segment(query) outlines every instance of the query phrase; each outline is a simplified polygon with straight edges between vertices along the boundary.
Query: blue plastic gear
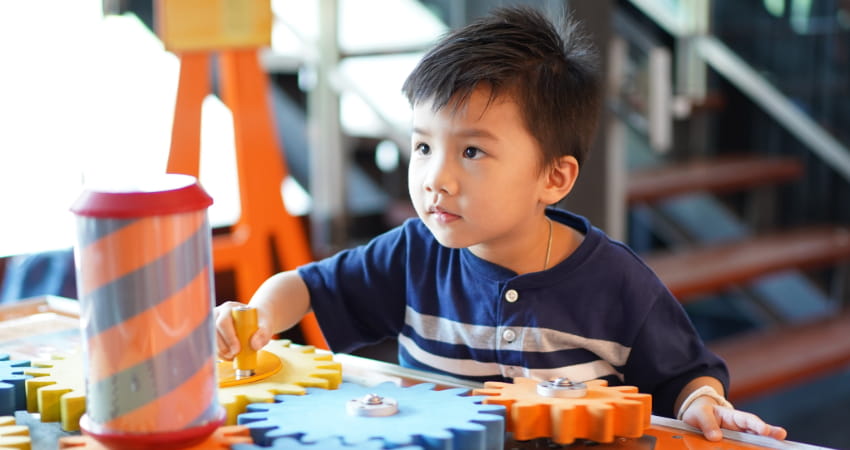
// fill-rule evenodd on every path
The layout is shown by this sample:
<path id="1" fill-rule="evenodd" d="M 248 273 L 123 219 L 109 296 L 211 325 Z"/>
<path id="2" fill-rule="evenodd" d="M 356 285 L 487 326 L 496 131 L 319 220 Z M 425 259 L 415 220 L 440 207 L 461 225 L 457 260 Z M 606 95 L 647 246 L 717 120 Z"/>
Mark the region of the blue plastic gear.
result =
<path id="1" fill-rule="evenodd" d="M 29 375 L 24 375 L 23 368 L 31 366 L 29 361 L 11 360 L 9 354 L 0 354 L 0 416 L 13 415 L 16 410 L 27 410 L 25 380 L 32 377 Z"/>
<path id="2" fill-rule="evenodd" d="M 255 443 L 268 446 L 276 439 L 284 437 L 296 438 L 306 444 L 333 437 L 340 437 L 346 445 L 356 445 L 372 440 L 382 440 L 384 448 L 394 448 L 406 445 L 418 445 L 427 450 L 486 450 L 503 448 L 505 432 L 505 408 L 500 405 L 483 405 L 483 396 L 468 396 L 469 389 L 461 388 L 434 390 L 435 384 L 424 383 L 409 387 L 401 387 L 389 382 L 370 387 L 345 382 L 335 391 L 310 388 L 305 396 L 277 396 L 274 404 L 261 403 L 249 405 L 248 412 L 239 416 L 239 424 L 248 426 Z M 367 417 L 349 414 L 346 409 L 348 402 L 371 394 L 396 400 L 398 404 L 398 413 L 382 417 Z"/>
<path id="3" fill-rule="evenodd" d="M 330 438 L 321 440 L 314 443 L 303 443 L 296 439 L 292 438 L 280 438 L 275 440 L 271 447 L 262 447 L 252 444 L 238 444 L 231 446 L 231 450 L 294 450 L 298 449 L 313 450 L 380 450 L 384 449 L 383 442 L 378 440 L 370 440 L 354 446 L 347 445 L 339 438 Z M 393 450 L 425 450 L 420 446 L 404 446 L 402 447 L 393 447 Z"/>

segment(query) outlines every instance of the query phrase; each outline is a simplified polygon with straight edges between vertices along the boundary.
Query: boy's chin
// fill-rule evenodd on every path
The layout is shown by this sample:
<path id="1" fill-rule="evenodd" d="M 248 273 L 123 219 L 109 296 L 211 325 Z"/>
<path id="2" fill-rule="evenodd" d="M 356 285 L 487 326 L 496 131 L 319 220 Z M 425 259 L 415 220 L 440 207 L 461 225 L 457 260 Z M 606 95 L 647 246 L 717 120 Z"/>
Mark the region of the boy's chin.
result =
<path id="1" fill-rule="evenodd" d="M 473 244 L 460 239 L 456 236 L 452 236 L 451 233 L 447 233 L 442 230 L 436 229 L 429 224 L 428 227 L 435 239 L 444 247 L 456 249 L 460 248 L 464 248 Z"/>

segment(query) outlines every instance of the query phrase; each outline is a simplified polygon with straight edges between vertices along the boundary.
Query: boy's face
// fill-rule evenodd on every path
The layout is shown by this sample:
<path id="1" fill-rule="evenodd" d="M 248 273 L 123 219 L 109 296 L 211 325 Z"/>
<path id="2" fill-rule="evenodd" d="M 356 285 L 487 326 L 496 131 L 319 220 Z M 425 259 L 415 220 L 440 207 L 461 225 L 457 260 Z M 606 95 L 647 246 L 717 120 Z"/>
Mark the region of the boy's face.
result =
<path id="1" fill-rule="evenodd" d="M 522 237 L 532 232 L 543 220 L 542 212 L 545 207 L 543 193 L 547 177 L 540 168 L 540 150 L 536 141 L 526 130 L 518 105 L 508 96 L 501 96 L 488 105 L 490 90 L 479 87 L 470 97 L 467 104 L 455 109 L 453 103 L 434 113 L 431 101 L 420 102 L 413 107 L 412 153 L 409 168 L 409 192 L 418 215 L 441 244 L 451 248 L 472 247 L 475 254 L 485 258 L 493 252 L 504 255 L 512 247 L 521 247 Z"/>

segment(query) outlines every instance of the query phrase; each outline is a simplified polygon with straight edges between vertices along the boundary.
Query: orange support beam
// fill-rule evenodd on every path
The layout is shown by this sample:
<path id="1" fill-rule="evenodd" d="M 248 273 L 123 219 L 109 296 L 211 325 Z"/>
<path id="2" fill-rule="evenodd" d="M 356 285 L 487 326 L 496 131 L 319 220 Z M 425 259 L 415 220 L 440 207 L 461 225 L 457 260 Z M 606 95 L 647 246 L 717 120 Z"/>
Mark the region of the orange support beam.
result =
<path id="1" fill-rule="evenodd" d="M 300 220 L 287 212 L 281 193 L 282 183 L 288 172 L 281 154 L 269 98 L 268 79 L 259 62 L 257 48 L 246 48 L 217 51 L 223 101 L 231 110 L 233 117 L 241 216 L 227 235 L 216 235 L 213 239 L 213 263 L 216 270 L 234 270 L 236 280 L 237 294 L 240 300 L 247 301 L 261 284 L 278 269 L 274 266 L 275 256 L 280 261 L 283 270 L 290 270 L 313 260 L 304 227 Z M 180 52 L 181 68 L 172 134 L 172 143 L 168 163 L 168 172 L 199 176 L 201 105 L 210 88 L 209 76 L 210 56 L 208 52 Z M 300 323 L 307 344 L 327 349 L 327 345 L 312 313 Z"/>

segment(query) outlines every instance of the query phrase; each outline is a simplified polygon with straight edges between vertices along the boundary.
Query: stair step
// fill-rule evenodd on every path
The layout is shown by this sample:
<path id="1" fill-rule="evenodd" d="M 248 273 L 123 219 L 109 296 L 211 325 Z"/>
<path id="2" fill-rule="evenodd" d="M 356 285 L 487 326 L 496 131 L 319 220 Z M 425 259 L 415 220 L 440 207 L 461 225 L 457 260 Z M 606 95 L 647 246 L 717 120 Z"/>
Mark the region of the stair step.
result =
<path id="1" fill-rule="evenodd" d="M 793 158 L 770 157 L 747 155 L 735 155 L 715 158 L 634 170 L 629 173 L 627 192 L 627 204 L 650 203 L 681 194 L 702 191 L 718 193 L 728 193 L 758 186 L 790 181 L 800 177 L 804 170 L 802 163 Z"/>
<path id="2" fill-rule="evenodd" d="M 730 337 L 710 345 L 711 349 L 725 360 L 730 370 L 731 382 L 729 397 L 732 401 L 742 400 L 785 387 L 791 386 L 850 366 L 850 312 L 845 312 L 837 315 L 799 325 L 778 327 L 737 337 Z"/>
<path id="3" fill-rule="evenodd" d="M 737 284 L 745 283 L 763 275 L 784 270 L 794 269 L 805 270 L 823 267 L 843 261 L 850 261 L 850 228 L 838 226 L 811 226 L 797 229 L 760 235 L 742 240 L 704 246 L 645 255 L 645 261 L 679 300 L 685 302 L 699 295 L 718 292 Z"/>

